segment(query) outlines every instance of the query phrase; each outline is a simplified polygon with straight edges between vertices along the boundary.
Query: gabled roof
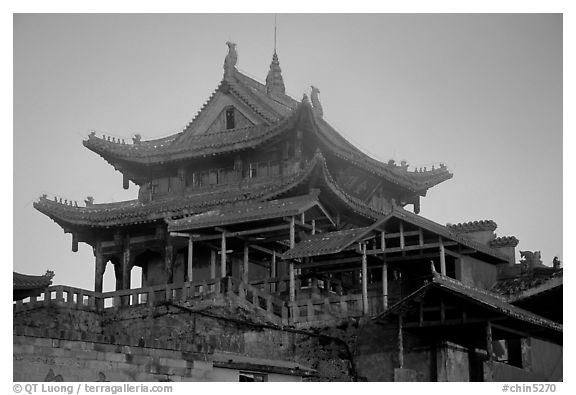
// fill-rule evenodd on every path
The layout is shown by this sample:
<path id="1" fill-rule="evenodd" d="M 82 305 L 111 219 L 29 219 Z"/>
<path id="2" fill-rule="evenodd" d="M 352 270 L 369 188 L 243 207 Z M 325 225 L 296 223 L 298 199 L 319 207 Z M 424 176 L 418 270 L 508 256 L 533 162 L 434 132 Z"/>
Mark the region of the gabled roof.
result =
<path id="1" fill-rule="evenodd" d="M 164 138 L 127 144 L 122 140 L 98 137 L 93 133 L 82 143 L 88 148 L 98 154 L 122 172 L 126 164 L 131 166 L 161 164 L 173 161 L 219 155 L 256 147 L 283 133 L 294 129 L 294 126 L 306 117 L 306 124 L 311 126 L 313 133 L 325 144 L 325 150 L 346 161 L 364 170 L 413 193 L 424 195 L 429 188 L 451 178 L 452 174 L 443 166 L 427 171 L 410 171 L 406 168 L 392 163 L 383 163 L 368 156 L 351 144 L 314 111 L 306 98 L 300 103 L 286 94 L 267 92 L 265 85 L 236 70 L 232 74 L 226 75 L 215 91 L 193 120 L 180 132 Z M 200 133 L 194 128 L 197 122 L 212 104 L 217 96 L 222 94 L 231 95 L 260 118 L 260 122 L 252 126 L 228 130 L 217 133 Z M 131 178 L 136 176 L 128 174 Z"/>
<path id="2" fill-rule="evenodd" d="M 27 275 L 15 272 L 13 272 L 13 300 L 20 300 L 32 296 L 38 295 L 46 288 L 52 284 L 53 272 L 48 272 L 44 275 L 39 276 L 33 275 Z"/>
<path id="3" fill-rule="evenodd" d="M 214 208 L 244 202 L 255 202 L 268 200 L 286 194 L 305 182 L 315 175 L 318 185 L 333 196 L 352 211 L 372 220 L 380 217 L 383 213 L 367 205 L 362 201 L 347 194 L 335 181 L 329 173 L 324 156 L 318 151 L 311 161 L 299 172 L 289 176 L 248 180 L 244 180 L 235 184 L 221 185 L 194 191 L 194 195 L 172 196 L 146 203 L 135 200 L 125 201 L 116 203 L 96 204 L 86 207 L 80 207 L 61 203 L 61 201 L 51 200 L 44 196 L 34 203 L 34 207 L 61 225 L 97 227 L 111 227 L 152 222 L 169 218 L 176 218 L 208 211 Z"/>
<path id="4" fill-rule="evenodd" d="M 300 215 L 315 206 L 319 206 L 319 191 L 316 190 L 307 195 L 265 201 L 253 202 L 215 208 L 205 212 L 173 221 L 167 220 L 169 231 L 185 231 L 209 227 L 223 226 L 225 225 L 249 222 Z"/>
<path id="5" fill-rule="evenodd" d="M 380 321 L 391 315 L 405 314 L 406 311 L 412 310 L 418 307 L 421 300 L 434 291 L 438 291 L 456 296 L 494 313 L 501 314 L 511 319 L 544 328 L 555 337 L 561 335 L 563 328 L 562 324 L 553 321 L 513 305 L 509 303 L 507 299 L 495 293 L 468 285 L 454 279 L 448 277 L 435 274 L 430 282 L 427 283 L 411 294 L 401 300 L 373 319 Z"/>
<path id="6" fill-rule="evenodd" d="M 404 221 L 441 236 L 447 239 L 455 241 L 465 246 L 481 252 L 504 262 L 508 261 L 506 256 L 491 248 L 478 243 L 468 238 L 457 233 L 452 232 L 446 227 L 416 214 L 410 212 L 399 207 L 395 207 L 388 213 L 380 217 L 373 225 L 362 228 L 354 229 L 345 234 L 347 237 L 343 238 L 339 232 L 325 233 L 322 235 L 327 241 L 333 236 L 336 241 L 323 244 L 315 243 L 315 239 L 306 239 L 296 244 L 294 248 L 287 251 L 284 255 L 285 259 L 338 253 L 365 238 L 372 232 L 376 231 L 390 219 L 395 218 Z"/>

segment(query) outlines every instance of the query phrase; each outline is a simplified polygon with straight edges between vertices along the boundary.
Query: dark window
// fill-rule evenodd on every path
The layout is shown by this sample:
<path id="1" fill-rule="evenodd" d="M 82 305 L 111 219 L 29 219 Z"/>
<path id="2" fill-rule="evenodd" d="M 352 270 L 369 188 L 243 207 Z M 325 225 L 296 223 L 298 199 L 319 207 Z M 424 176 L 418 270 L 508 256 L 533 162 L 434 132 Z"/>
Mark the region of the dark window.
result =
<path id="1" fill-rule="evenodd" d="M 235 118 L 234 109 L 232 108 L 226 110 L 226 129 L 234 129 L 235 127 Z"/>

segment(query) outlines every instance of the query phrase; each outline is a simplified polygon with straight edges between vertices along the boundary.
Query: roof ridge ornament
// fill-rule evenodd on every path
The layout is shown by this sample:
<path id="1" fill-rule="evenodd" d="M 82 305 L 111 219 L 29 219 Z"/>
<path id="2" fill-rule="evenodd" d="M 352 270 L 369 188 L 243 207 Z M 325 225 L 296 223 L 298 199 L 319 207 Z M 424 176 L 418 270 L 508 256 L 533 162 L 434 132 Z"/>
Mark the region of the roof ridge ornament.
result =
<path id="1" fill-rule="evenodd" d="M 229 41 L 227 41 L 226 44 L 228 47 L 228 53 L 226 56 L 224 63 L 224 78 L 232 76 L 235 70 L 238 58 L 238 55 L 236 49 L 237 44 Z"/>
<path id="2" fill-rule="evenodd" d="M 312 85 L 311 86 L 311 100 L 313 108 L 315 113 L 321 117 L 323 117 L 323 109 L 321 104 L 319 98 L 318 94 L 321 93 L 319 89 Z"/>
<path id="3" fill-rule="evenodd" d="M 267 94 L 285 95 L 285 86 L 281 72 L 281 69 L 279 64 L 279 60 L 275 49 L 274 51 L 272 61 L 270 65 L 270 69 L 266 78 L 266 90 Z"/>

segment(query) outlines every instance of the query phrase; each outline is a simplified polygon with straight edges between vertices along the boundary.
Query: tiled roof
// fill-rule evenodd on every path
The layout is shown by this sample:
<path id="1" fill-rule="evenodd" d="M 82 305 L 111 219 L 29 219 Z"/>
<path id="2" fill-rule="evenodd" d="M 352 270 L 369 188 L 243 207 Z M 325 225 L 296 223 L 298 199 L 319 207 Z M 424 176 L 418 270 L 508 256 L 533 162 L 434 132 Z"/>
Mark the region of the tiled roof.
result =
<path id="1" fill-rule="evenodd" d="M 179 231 L 196 229 L 262 220 L 281 217 L 298 215 L 306 211 L 318 203 L 319 190 L 307 195 L 259 202 L 252 202 L 221 207 L 217 207 L 211 210 L 199 214 L 172 221 L 168 220 L 168 231 Z"/>
<path id="2" fill-rule="evenodd" d="M 558 323 L 545 318 L 513 305 L 508 302 L 507 298 L 492 292 L 471 286 L 454 279 L 436 274 L 432 280 L 410 295 L 404 298 L 376 318 L 381 319 L 389 315 L 405 311 L 407 305 L 411 304 L 413 300 L 423 297 L 432 289 L 440 289 L 462 297 L 482 306 L 487 309 L 500 313 L 512 318 L 543 327 L 559 332 L 563 330 L 562 325 Z"/>
<path id="3" fill-rule="evenodd" d="M 498 280 L 492 288 L 492 291 L 509 297 L 513 297 L 524 292 L 538 287 L 546 283 L 555 278 L 562 278 L 563 269 L 555 272 L 553 268 L 545 267 L 543 271 L 547 271 L 544 273 L 538 273 L 534 271 L 518 275 L 516 277 Z"/>
<path id="4" fill-rule="evenodd" d="M 405 169 L 400 166 L 393 164 L 383 163 L 367 155 L 350 143 L 339 133 L 322 118 L 315 116 L 315 123 L 318 134 L 323 142 L 327 145 L 336 156 L 369 172 L 401 186 L 415 192 L 422 192 L 440 183 L 449 179 L 453 176 L 444 165 L 431 170 L 418 172 Z"/>
<path id="5" fill-rule="evenodd" d="M 496 250 L 478 243 L 468 238 L 457 233 L 452 232 L 446 227 L 423 217 L 398 207 L 396 207 L 388 213 L 382 213 L 374 224 L 368 227 L 353 229 L 344 234 L 335 234 L 334 237 L 338 239 L 338 243 L 334 244 L 335 248 L 325 248 L 320 244 L 316 245 L 313 241 L 304 240 L 299 243 L 292 249 L 286 252 L 284 255 L 286 259 L 327 254 L 338 253 L 343 249 L 357 242 L 367 234 L 392 218 L 396 218 L 405 221 L 451 240 L 505 262 L 507 261 L 507 257 Z M 324 233 L 324 237 L 330 237 L 328 233 Z M 305 245 L 300 246 L 303 242 Z"/>
<path id="6" fill-rule="evenodd" d="M 401 208 L 395 207 L 392 214 L 398 218 L 401 218 L 416 225 L 440 235 L 444 237 L 455 241 L 463 245 L 483 253 L 499 259 L 503 262 L 507 262 L 509 257 L 494 249 L 477 242 L 465 236 L 453 231 L 451 227 L 444 226 L 419 215 L 410 212 Z"/>
<path id="7" fill-rule="evenodd" d="M 489 243 L 491 247 L 495 248 L 500 247 L 515 247 L 518 245 L 519 241 L 516 237 L 512 236 L 506 236 L 502 237 L 498 237 L 493 240 Z"/>
<path id="8" fill-rule="evenodd" d="M 464 223 L 452 224 L 446 226 L 450 229 L 455 232 L 463 233 L 467 233 L 481 231 L 493 231 L 497 228 L 497 224 L 491 220 L 482 220 L 478 221 L 472 221 Z"/>
<path id="9" fill-rule="evenodd" d="M 43 275 L 39 276 L 20 274 L 22 273 L 13 272 L 13 290 L 27 290 L 42 289 L 48 287 L 52 282 L 50 275 Z"/>
<path id="10" fill-rule="evenodd" d="M 242 128 L 229 130 L 218 133 L 197 134 L 192 131 L 197 117 L 182 132 L 160 139 L 139 142 L 132 144 L 127 144 L 122 141 L 111 141 L 92 134 L 83 142 L 86 147 L 97 153 L 111 163 L 122 161 L 138 164 L 152 164 L 227 153 L 255 147 L 288 130 L 292 130 L 294 125 L 307 113 L 316 133 L 330 151 L 338 157 L 375 175 L 416 193 L 423 193 L 429 188 L 452 177 L 451 173 L 444 166 L 428 171 L 417 172 L 408 170 L 400 166 L 379 162 L 358 150 L 325 121 L 321 118 L 313 115 L 313 110 L 306 99 L 300 103 L 287 95 L 267 93 L 264 85 L 237 71 L 233 75 L 222 81 L 217 90 L 224 90 L 231 93 L 249 107 L 264 120 L 263 124 Z M 210 103 L 214 96 L 213 94 L 204 107 Z"/>
<path id="11" fill-rule="evenodd" d="M 295 247 L 287 251 L 283 255 L 283 259 L 290 259 L 294 258 L 316 256 L 320 255 L 338 253 L 350 245 L 350 241 L 355 239 L 359 236 L 366 233 L 369 228 L 366 227 L 362 228 L 357 228 L 332 232 L 323 233 L 310 236 L 302 240 L 295 245 Z"/>
<path id="12" fill-rule="evenodd" d="M 230 184 L 220 185 L 207 189 L 196 191 L 194 195 L 173 196 L 143 204 L 137 200 L 133 200 L 115 203 L 96 204 L 86 207 L 78 207 L 51 200 L 44 196 L 34 203 L 34 207 L 60 224 L 65 223 L 79 226 L 104 227 L 123 226 L 133 224 L 151 222 L 168 218 L 173 218 L 205 212 L 215 207 L 250 201 L 264 201 L 287 193 L 310 178 L 314 174 L 319 174 L 315 178 L 330 193 L 337 197 L 353 211 L 367 218 L 376 219 L 384 214 L 368 206 L 360 200 L 349 195 L 338 186 L 328 171 L 325 159 L 318 151 L 311 161 L 298 173 L 282 178 L 265 178 L 261 180 L 242 181 L 236 184 Z"/>
<path id="13" fill-rule="evenodd" d="M 530 287 L 517 290 L 514 294 L 510 295 L 509 300 L 512 303 L 519 302 L 539 295 L 545 292 L 555 289 L 561 289 L 557 287 L 563 287 L 563 270 L 562 270 L 541 281 L 534 284 Z"/>

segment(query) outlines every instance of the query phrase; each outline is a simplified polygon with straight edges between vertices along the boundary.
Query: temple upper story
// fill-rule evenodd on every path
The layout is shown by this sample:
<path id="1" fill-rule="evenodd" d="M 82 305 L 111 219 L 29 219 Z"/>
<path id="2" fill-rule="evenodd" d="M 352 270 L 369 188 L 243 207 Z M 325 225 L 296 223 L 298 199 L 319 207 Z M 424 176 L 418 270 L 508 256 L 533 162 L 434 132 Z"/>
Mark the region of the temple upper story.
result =
<path id="1" fill-rule="evenodd" d="M 224 204 L 247 200 L 262 200 L 288 196 L 296 190 L 306 192 L 311 188 L 320 188 L 325 196 L 336 193 L 341 205 L 355 207 L 352 211 L 366 213 L 360 216 L 373 220 L 394 207 L 412 204 L 416 213 L 420 212 L 420 197 L 425 196 L 428 189 L 452 177 L 445 165 L 426 169 L 409 169 L 407 163 L 381 162 L 370 157 L 351 144 L 324 119 L 318 88 L 312 87 L 310 100 L 305 93 L 300 101 L 287 95 L 278 56 L 275 50 L 265 84 L 259 82 L 237 70 L 238 55 L 235 44 L 229 42 L 222 80 L 197 114 L 181 132 L 160 139 L 144 140 L 137 134 L 130 140 L 98 135 L 92 132 L 83 143 L 89 149 L 98 154 L 123 175 L 123 185 L 127 190 L 131 181 L 139 187 L 138 199 L 110 204 L 94 204 L 91 198 L 86 200 L 86 207 L 43 197 L 34 206 L 67 229 L 82 226 L 111 226 L 157 220 L 165 217 L 192 214 L 215 204 Z M 351 225 L 362 225 L 363 219 L 356 220 L 348 215 Z"/>

